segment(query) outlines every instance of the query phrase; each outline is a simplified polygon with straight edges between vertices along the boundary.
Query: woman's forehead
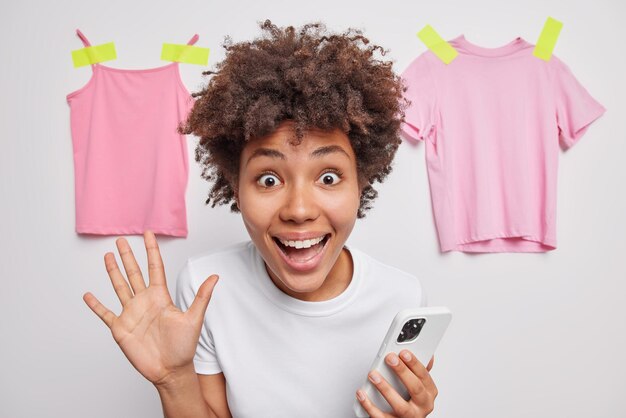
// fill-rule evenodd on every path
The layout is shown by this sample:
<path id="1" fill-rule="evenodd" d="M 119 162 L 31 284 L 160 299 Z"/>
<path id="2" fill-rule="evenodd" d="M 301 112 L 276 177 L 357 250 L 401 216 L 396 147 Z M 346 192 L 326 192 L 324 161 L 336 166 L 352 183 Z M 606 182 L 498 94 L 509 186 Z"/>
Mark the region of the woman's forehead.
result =
<path id="1" fill-rule="evenodd" d="M 337 147 L 342 148 L 349 157 L 354 158 L 354 153 L 348 136 L 340 130 L 336 129 L 331 131 L 318 129 L 308 129 L 304 131 L 303 136 L 299 142 L 295 140 L 295 132 L 292 126 L 281 124 L 278 128 L 268 135 L 251 140 L 244 148 L 242 157 L 249 158 L 252 154 L 257 153 L 259 149 L 271 149 L 276 150 L 283 154 L 308 154 L 320 147 Z"/>

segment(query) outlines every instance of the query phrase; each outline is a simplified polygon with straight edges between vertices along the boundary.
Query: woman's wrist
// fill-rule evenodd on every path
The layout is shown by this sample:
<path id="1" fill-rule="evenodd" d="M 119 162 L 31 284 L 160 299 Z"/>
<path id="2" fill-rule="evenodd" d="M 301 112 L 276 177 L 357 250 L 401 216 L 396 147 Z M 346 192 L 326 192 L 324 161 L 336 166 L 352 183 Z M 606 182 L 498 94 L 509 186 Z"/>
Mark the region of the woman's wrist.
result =
<path id="1" fill-rule="evenodd" d="M 158 391 L 161 401 L 165 418 L 214 418 L 215 414 L 213 413 L 203 397 L 198 377 L 192 364 L 191 364 L 172 373 L 157 383 L 153 383 Z"/>
<path id="2" fill-rule="evenodd" d="M 183 390 L 188 387 L 197 383 L 197 375 L 193 363 L 189 363 L 189 364 L 169 374 L 157 382 L 153 382 L 154 385 L 159 392 L 166 392 L 173 393 L 180 390 Z"/>

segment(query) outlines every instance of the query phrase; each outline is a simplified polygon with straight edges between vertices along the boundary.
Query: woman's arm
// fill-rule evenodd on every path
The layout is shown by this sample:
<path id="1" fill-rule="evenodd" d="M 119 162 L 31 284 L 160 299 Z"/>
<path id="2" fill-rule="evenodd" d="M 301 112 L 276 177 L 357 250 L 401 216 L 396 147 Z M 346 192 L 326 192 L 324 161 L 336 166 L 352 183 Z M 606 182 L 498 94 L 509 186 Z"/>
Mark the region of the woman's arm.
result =
<path id="1" fill-rule="evenodd" d="M 214 418 L 219 416 L 213 412 L 203 396 L 198 377 L 192 365 L 175 376 L 171 376 L 167 382 L 163 382 L 155 385 L 159 394 L 161 401 L 165 418 Z"/>
<path id="2" fill-rule="evenodd" d="M 219 374 L 205 375 L 197 374 L 202 393 L 204 399 L 214 414 L 219 418 L 232 418 L 227 402 L 225 378 L 223 373 L 217 373 Z"/>
<path id="3" fill-rule="evenodd" d="M 226 398 L 224 373 L 209 375 L 196 374 L 192 366 L 190 369 L 184 371 L 179 375 L 162 384 L 156 385 L 162 404 L 165 418 L 180 418 L 195 417 L 202 418 L 206 417 L 217 418 L 231 418 Z"/>

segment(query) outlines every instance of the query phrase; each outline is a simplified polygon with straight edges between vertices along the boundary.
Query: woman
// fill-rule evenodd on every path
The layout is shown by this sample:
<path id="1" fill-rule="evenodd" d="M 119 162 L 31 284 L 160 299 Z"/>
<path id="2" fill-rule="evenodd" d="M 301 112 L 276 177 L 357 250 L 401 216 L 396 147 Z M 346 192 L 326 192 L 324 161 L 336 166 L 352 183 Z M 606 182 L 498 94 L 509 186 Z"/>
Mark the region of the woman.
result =
<path id="1" fill-rule="evenodd" d="M 391 63 L 372 58 L 379 46 L 366 46 L 369 42 L 360 32 L 351 29 L 340 35 L 326 33 L 323 24 L 307 24 L 297 32 L 293 27 L 279 28 L 267 20 L 260 26 L 268 35 L 250 42 L 226 43 L 227 56 L 219 65 L 204 90 L 193 95 L 199 98 L 180 132 L 201 137 L 195 159 L 203 165 L 203 176 L 214 183 L 206 203 L 231 204 L 231 211 L 240 213 L 251 240 L 191 258 L 178 277 L 175 306 L 167 290 L 163 266 L 155 236 L 148 230 L 144 235 L 150 275 L 147 288 L 127 241 L 121 237 L 116 242 L 129 282 L 124 279 L 112 253 L 105 254 L 105 265 L 124 310 L 118 318 L 87 292 L 84 301 L 107 324 L 120 347 L 136 369 L 157 387 L 167 417 L 253 416 L 258 417 L 351 417 L 354 394 L 371 417 L 387 416 L 357 390 L 368 376 L 392 407 L 397 417 L 423 417 L 432 411 L 437 389 L 427 369 L 406 349 L 385 359 L 407 388 L 412 398 L 405 400 L 378 375 L 366 374 L 390 322 L 397 310 L 424 304 L 424 295 L 416 277 L 379 262 L 346 243 L 357 218 L 362 218 L 377 194 L 371 185 L 387 176 L 400 141 L 398 134 L 403 119 L 402 82 L 391 70 Z"/>

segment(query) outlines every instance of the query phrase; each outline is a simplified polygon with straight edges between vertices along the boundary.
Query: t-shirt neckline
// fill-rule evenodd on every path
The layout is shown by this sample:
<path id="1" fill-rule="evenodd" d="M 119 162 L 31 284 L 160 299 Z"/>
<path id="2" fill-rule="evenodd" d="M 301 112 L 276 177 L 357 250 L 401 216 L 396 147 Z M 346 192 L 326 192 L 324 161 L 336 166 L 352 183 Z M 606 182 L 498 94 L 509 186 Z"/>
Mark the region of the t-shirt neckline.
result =
<path id="1" fill-rule="evenodd" d="M 480 46 L 470 42 L 465 37 L 463 33 L 449 42 L 461 52 L 484 57 L 500 57 L 510 55 L 531 45 L 520 36 L 518 36 L 508 43 L 499 47 L 489 48 Z"/>
<path id="2" fill-rule="evenodd" d="M 362 279 L 362 262 L 360 252 L 347 244 L 343 245 L 350 253 L 353 263 L 353 273 L 352 278 L 347 288 L 340 294 L 331 299 L 323 301 L 305 301 L 291 297 L 283 292 L 274 284 L 266 270 L 263 258 L 253 242 L 250 240 L 248 244 L 253 254 L 254 264 L 261 290 L 270 301 L 280 308 L 289 312 L 305 316 L 328 316 L 340 311 L 350 304 L 355 298 Z"/>

